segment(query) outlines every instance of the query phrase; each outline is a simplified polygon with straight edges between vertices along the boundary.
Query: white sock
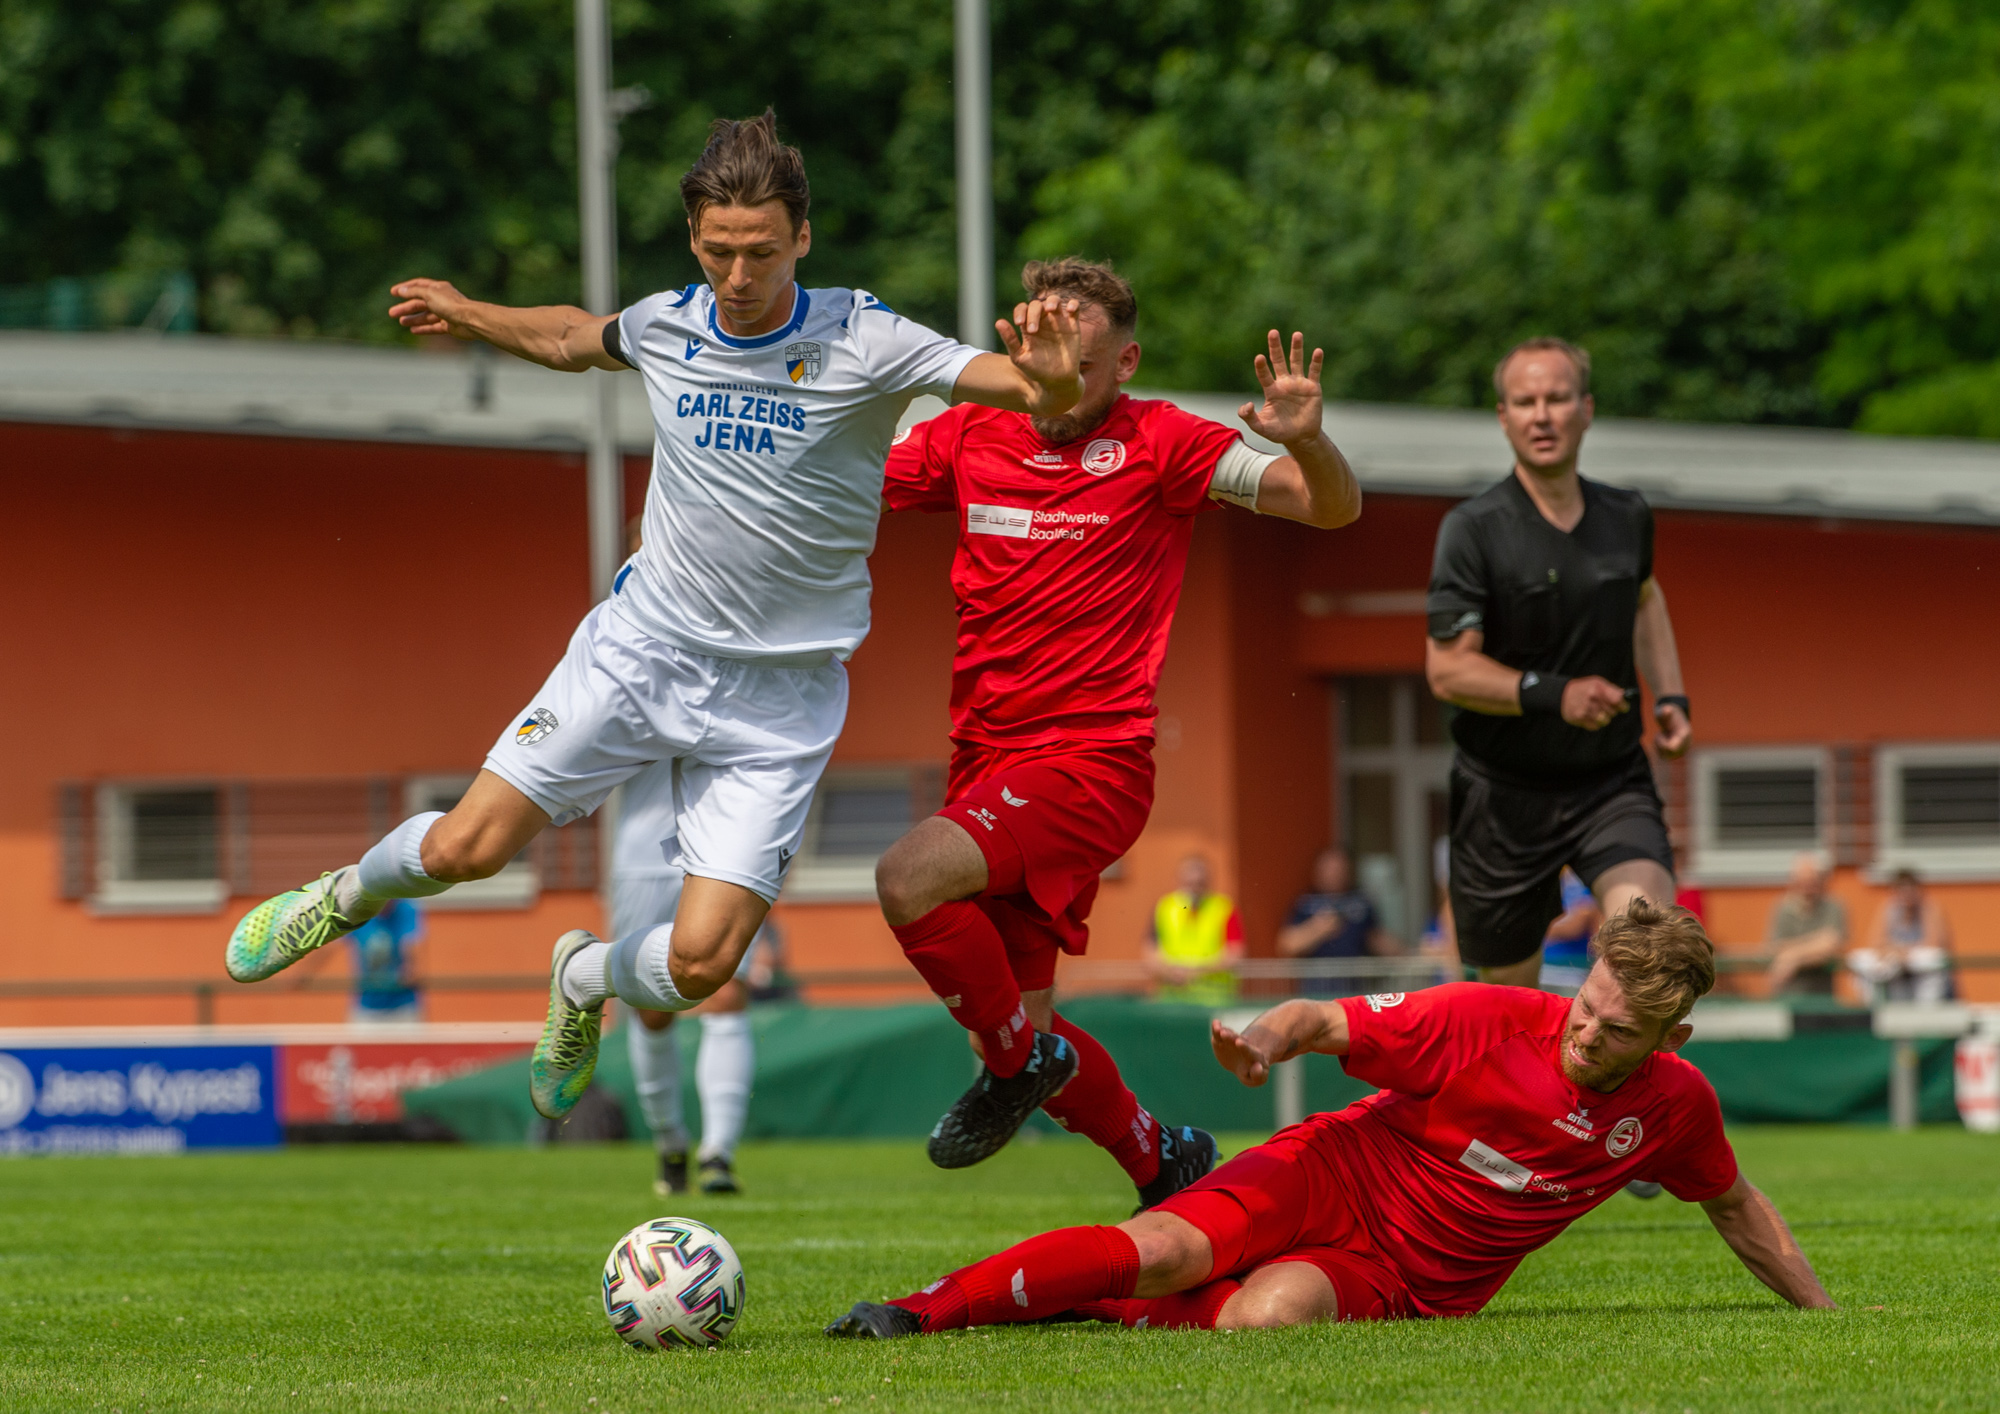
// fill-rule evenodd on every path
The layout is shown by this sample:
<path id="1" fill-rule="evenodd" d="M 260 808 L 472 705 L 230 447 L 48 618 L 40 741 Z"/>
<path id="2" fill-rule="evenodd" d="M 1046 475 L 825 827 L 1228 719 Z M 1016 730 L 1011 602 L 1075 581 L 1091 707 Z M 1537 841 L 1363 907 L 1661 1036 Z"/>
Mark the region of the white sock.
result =
<path id="1" fill-rule="evenodd" d="M 629 1005 L 654 1010 L 680 1012 L 698 1004 L 698 999 L 690 1000 L 677 991 L 670 969 L 672 923 L 664 923 L 627 935 L 611 945 L 609 966 L 610 990 Z"/>
<path id="2" fill-rule="evenodd" d="M 688 1146 L 678 1044 L 672 1027 L 652 1031 L 643 1025 L 635 1015 L 623 1021 L 628 1031 L 628 1048 L 639 1105 L 663 1153 L 684 1152 Z"/>
<path id="3" fill-rule="evenodd" d="M 434 879 L 424 871 L 421 860 L 422 842 L 434 823 L 443 818 L 443 812 L 432 811 L 410 817 L 368 850 L 354 870 L 344 872 L 336 882 L 338 902 L 344 914 L 349 903 L 365 910 L 370 900 L 378 901 L 396 897 L 413 898 L 435 896 L 452 886 L 447 882 Z"/>
<path id="4" fill-rule="evenodd" d="M 600 942 L 593 942 L 579 949 L 565 965 L 560 983 L 563 994 L 574 1006 L 586 1009 L 599 1006 L 614 994 L 609 980 L 608 961 L 610 945 Z"/>
<path id="5" fill-rule="evenodd" d="M 696 1080 L 701 1105 L 703 1136 L 698 1155 L 700 1162 L 715 1158 L 730 1159 L 745 1127 L 754 1071 L 754 1043 L 745 1012 L 709 1014 L 701 1017 L 702 1033 L 696 1064 Z"/>

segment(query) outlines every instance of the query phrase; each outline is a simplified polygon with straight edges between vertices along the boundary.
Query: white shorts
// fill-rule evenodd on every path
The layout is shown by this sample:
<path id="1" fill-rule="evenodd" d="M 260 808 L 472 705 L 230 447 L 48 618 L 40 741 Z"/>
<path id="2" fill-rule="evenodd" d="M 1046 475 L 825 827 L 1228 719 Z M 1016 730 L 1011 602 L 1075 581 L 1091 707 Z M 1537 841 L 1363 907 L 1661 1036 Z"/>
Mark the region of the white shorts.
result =
<path id="1" fill-rule="evenodd" d="M 832 658 L 805 667 L 693 654 L 653 637 L 620 615 L 608 600 L 587 614 L 548 681 L 487 755 L 484 766 L 519 788 L 559 826 L 592 813 L 617 786 L 655 762 L 673 761 L 677 863 L 687 873 L 738 884 L 773 900 L 800 842 L 811 797 L 844 722 L 848 691 L 845 666 Z"/>
<path id="2" fill-rule="evenodd" d="M 636 875 L 614 875 L 611 888 L 611 935 L 605 941 L 613 941 L 672 920 L 677 908 L 684 876 L 679 872 Z M 754 937 L 734 972 L 734 979 L 748 983 L 760 939 Z"/>

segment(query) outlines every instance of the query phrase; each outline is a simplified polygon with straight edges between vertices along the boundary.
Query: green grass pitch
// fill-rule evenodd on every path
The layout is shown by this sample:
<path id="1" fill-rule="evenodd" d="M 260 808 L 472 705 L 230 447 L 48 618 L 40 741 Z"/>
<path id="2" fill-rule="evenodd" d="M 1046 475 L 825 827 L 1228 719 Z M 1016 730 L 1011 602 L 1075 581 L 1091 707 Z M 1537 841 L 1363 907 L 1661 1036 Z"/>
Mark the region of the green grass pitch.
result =
<path id="1" fill-rule="evenodd" d="M 2000 1139 L 1956 1131 L 1761 1129 L 1735 1133 L 1744 1167 L 1785 1209 L 1842 1311 L 1794 1313 L 1751 1281 L 1692 1206 L 1618 1196 L 1528 1262 L 1477 1319 L 1243 1333 L 1129 1332 L 1107 1327 L 1002 1328 L 880 1345 L 827 1341 L 818 1328 L 854 1300 L 896 1294 L 1039 1229 L 1124 1218 L 1133 1199 L 1104 1156 L 1076 1140 L 1016 1145 L 980 1169 L 950 1175 L 929 1168 L 918 1144 L 756 1144 L 741 1155 L 744 1196 L 659 1201 L 649 1191 L 649 1152 L 636 1145 L 517 1151 L 383 1146 L 152 1159 L 14 1161 L 0 1167 L 0 1409 L 37 1410 L 817 1410 L 856 1414 L 930 1409 L 1127 1411 L 1357 1409 L 1452 1411 L 1968 1410 L 2000 1408 Z M 713 1222 L 732 1239 L 748 1267 L 748 1314 L 729 1343 L 714 1353 L 635 1353 L 613 1339 L 598 1308 L 597 1271 L 612 1241 L 631 1225 L 672 1209 Z"/>

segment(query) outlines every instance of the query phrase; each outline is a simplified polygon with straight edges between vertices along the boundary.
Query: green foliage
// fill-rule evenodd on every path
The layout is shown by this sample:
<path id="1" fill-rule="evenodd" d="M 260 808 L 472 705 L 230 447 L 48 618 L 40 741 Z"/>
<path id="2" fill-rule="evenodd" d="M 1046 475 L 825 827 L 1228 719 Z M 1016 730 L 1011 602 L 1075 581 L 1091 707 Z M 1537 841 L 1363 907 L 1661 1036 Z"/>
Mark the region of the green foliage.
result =
<path id="1" fill-rule="evenodd" d="M 1916 1131 L 1789 1128 L 1733 1131 L 1746 1172 L 1779 1204 L 1842 1310 L 1796 1313 L 1755 1283 L 1691 1205 L 1616 1196 L 1523 1265 L 1485 1313 L 1466 1320 L 1357 1323 L 1230 1334 L 1075 1325 L 1005 1327 L 884 1344 L 828 1341 L 818 1329 L 854 1301 L 896 1295 L 1039 1230 L 1124 1219 L 1133 1193 L 1106 1155 L 1078 1139 L 1012 1146 L 978 1169 L 948 1174 L 930 1167 L 916 1142 L 750 1144 L 740 1156 L 742 1198 L 653 1197 L 649 1145 L 555 1146 L 538 1150 L 379 1146 L 161 1158 L 12 1160 L 0 1220 L 8 1280 L 0 1297 L 0 1407 L 27 1410 L 565 1410 L 1070 1411 L 1259 1414 L 1264 1410 L 1813 1411 L 1991 1409 L 2000 1327 L 1995 1320 L 1993 1139 L 1953 1127 Z M 617 1343 L 601 1316 L 597 1272 L 617 1236 L 666 1210 L 712 1222 L 729 1237 L 747 1266 L 747 1314 L 715 1354 L 638 1354 Z"/>
<path id="2" fill-rule="evenodd" d="M 1558 330 L 1593 347 L 1606 411 L 1682 418 L 1852 424 L 1875 430 L 1995 435 L 2000 322 L 2000 15 L 1988 0 L 1273 0 L 1233 6 L 1212 0 L 994 0 L 996 190 L 1005 301 L 1018 258 L 1075 251 L 1114 258 L 1141 288 L 1150 384 L 1241 388 L 1264 327 L 1299 326 L 1328 348 L 1330 387 L 1342 397 L 1479 404 L 1493 358 L 1517 337 Z M 0 0 L 0 279 L 11 285 L 65 276 L 193 270 L 206 328 L 390 339 L 383 288 L 396 277 L 429 272 L 512 303 L 574 299 L 577 284 L 570 8 L 563 0 Z M 950 329 L 955 301 L 949 7 L 932 0 L 613 0 L 616 83 L 646 85 L 658 100 L 626 121 L 620 162 L 622 286 L 627 294 L 693 280 L 676 185 L 712 117 L 775 105 L 814 173 L 815 282 L 864 284 L 912 315 Z"/>

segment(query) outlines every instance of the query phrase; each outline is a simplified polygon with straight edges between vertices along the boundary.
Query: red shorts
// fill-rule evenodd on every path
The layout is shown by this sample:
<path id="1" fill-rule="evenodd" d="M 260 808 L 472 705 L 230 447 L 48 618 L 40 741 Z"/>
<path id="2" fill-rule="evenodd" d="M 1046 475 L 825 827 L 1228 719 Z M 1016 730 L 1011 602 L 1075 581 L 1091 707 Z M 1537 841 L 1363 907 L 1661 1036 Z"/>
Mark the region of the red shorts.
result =
<path id="1" fill-rule="evenodd" d="M 1267 1263 L 1309 1261 L 1326 1275 L 1336 1291 L 1338 1320 L 1403 1319 L 1419 1314 L 1401 1273 L 1381 1253 L 1349 1198 L 1366 1178 L 1352 1168 L 1338 1140 L 1338 1120 L 1329 1115 L 1314 1117 L 1233 1158 L 1196 1183 L 1160 1203 L 1155 1210 L 1175 1214 L 1208 1236 L 1215 1256 L 1210 1278 L 1243 1277 Z"/>
<path id="2" fill-rule="evenodd" d="M 1149 740 L 1009 749 L 968 742 L 956 742 L 947 784 L 947 805 L 937 813 L 966 829 L 985 854 L 991 877 L 1007 892 L 981 894 L 976 901 L 1004 938 L 1015 979 L 1024 992 L 1052 986 L 1058 952 L 1084 953 L 1088 939 L 1087 919 L 1103 870 L 1128 852 L 1146 823 L 1153 797 L 1154 769 Z"/>

